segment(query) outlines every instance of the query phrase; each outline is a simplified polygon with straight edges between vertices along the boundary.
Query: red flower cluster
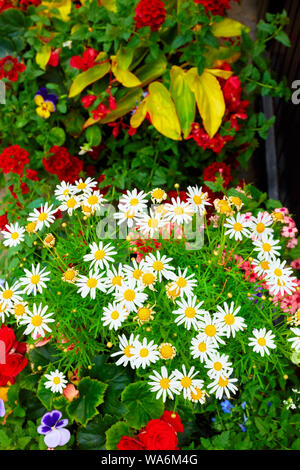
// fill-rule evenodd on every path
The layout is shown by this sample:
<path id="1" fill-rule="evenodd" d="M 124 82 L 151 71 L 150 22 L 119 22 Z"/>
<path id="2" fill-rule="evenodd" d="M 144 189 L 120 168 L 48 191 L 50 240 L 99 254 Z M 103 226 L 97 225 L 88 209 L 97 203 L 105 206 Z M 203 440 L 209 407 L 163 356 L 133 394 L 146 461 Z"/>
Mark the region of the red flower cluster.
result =
<path id="1" fill-rule="evenodd" d="M 18 74 L 24 72 L 26 68 L 26 66 L 18 61 L 17 59 L 9 55 L 0 60 L 0 79 L 5 78 L 6 78 L 10 81 L 15 82 L 18 80 Z"/>
<path id="2" fill-rule="evenodd" d="M 0 167 L 5 174 L 9 173 L 13 173 L 17 174 L 22 175 L 23 171 L 25 165 L 29 163 L 29 155 L 27 151 L 18 145 L 13 145 L 4 149 L 0 156 Z"/>
<path id="3" fill-rule="evenodd" d="M 165 21 L 166 14 L 165 7 L 164 3 L 160 0 L 140 0 L 135 10 L 135 17 L 136 27 L 140 28 L 148 26 L 150 27 L 152 31 L 157 31 Z"/>
<path id="4" fill-rule="evenodd" d="M 81 58 L 79 55 L 73 56 L 70 60 L 70 66 L 77 69 L 84 71 L 88 70 L 90 68 L 94 67 L 96 64 L 96 59 L 99 53 L 95 49 L 91 48 L 86 48 Z"/>
<path id="5" fill-rule="evenodd" d="M 19 0 L 19 5 L 24 7 L 26 8 L 32 5 L 35 6 L 39 6 L 41 2 L 41 0 Z"/>
<path id="6" fill-rule="evenodd" d="M 220 153 L 224 146 L 228 141 L 233 140 L 233 137 L 228 135 L 226 136 L 222 136 L 218 133 L 212 138 L 207 134 L 205 130 L 201 128 L 201 126 L 197 123 L 193 123 L 191 132 L 187 139 L 192 139 L 196 142 L 198 146 L 202 147 L 205 150 L 209 149 L 213 151 L 218 154 Z"/>
<path id="7" fill-rule="evenodd" d="M 98 96 L 89 94 L 81 98 L 81 101 L 85 109 L 86 109 L 93 105 L 93 104 L 97 98 L 97 97 Z"/>
<path id="8" fill-rule="evenodd" d="M 231 9 L 230 2 L 230 0 L 194 0 L 195 3 L 203 5 L 205 8 L 206 14 L 212 13 L 211 14 L 217 16 L 215 15 L 225 16 L 226 12 L 226 10 Z M 234 1 L 238 1 L 240 0 L 236 0 Z"/>
<path id="9" fill-rule="evenodd" d="M 24 355 L 26 351 L 26 343 L 18 343 L 15 339 L 15 335 L 12 329 L 6 326 L 2 325 L 0 329 L 0 339 L 5 345 L 5 364 L 0 364 L 0 386 L 6 386 L 9 381 L 12 385 L 15 381 L 15 378 L 26 366 L 28 362 Z"/>
<path id="10" fill-rule="evenodd" d="M 45 170 L 52 174 L 57 175 L 62 182 L 63 180 L 72 184 L 79 178 L 79 174 L 83 168 L 83 161 L 78 158 L 74 156 L 70 156 L 69 151 L 64 147 L 58 146 L 54 146 L 50 148 L 50 156 L 42 159 Z"/>
<path id="11" fill-rule="evenodd" d="M 230 168 L 224 163 L 222 162 L 214 162 L 203 170 L 203 180 L 206 181 L 216 181 L 216 177 L 220 175 L 223 177 L 225 187 L 229 187 L 228 186 L 232 180 L 232 176 Z"/>
<path id="12" fill-rule="evenodd" d="M 91 111 L 93 119 L 96 120 L 102 119 L 110 112 L 109 108 L 108 108 L 102 103 L 100 103 L 95 110 Z"/>
<path id="13" fill-rule="evenodd" d="M 118 450 L 179 450 L 177 434 L 178 432 L 182 433 L 184 429 L 179 416 L 176 412 L 168 411 L 164 411 L 164 413 L 160 419 L 154 419 L 149 421 L 145 428 L 142 429 L 136 438 L 134 438 L 127 436 L 123 436 L 117 446 Z"/>
<path id="14" fill-rule="evenodd" d="M 3 231 L 5 230 L 5 226 L 10 223 L 9 222 L 7 216 L 7 212 L 1 215 L 0 216 L 0 230 Z"/>

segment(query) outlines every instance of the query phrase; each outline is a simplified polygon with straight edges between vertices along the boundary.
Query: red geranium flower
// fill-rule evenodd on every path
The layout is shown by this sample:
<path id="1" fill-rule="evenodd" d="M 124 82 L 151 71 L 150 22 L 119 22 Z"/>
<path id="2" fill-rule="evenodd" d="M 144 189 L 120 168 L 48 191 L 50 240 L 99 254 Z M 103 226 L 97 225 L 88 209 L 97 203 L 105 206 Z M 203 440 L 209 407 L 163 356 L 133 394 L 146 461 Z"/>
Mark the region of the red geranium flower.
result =
<path id="1" fill-rule="evenodd" d="M 0 0 L 0 13 L 8 9 L 14 8 L 14 7 L 10 1 L 4 0 Z"/>
<path id="2" fill-rule="evenodd" d="M 0 215 L 0 230 L 3 231 L 6 229 L 5 226 L 10 223 L 9 222 L 7 216 L 7 212 L 5 212 L 5 214 Z"/>
<path id="3" fill-rule="evenodd" d="M 23 72 L 26 68 L 26 66 L 18 61 L 17 59 L 9 55 L 0 60 L 0 79 L 5 78 L 9 78 L 7 79 L 15 83 L 18 79 L 18 74 Z"/>
<path id="4" fill-rule="evenodd" d="M 18 145 L 13 145 L 4 149 L 0 156 L 0 167 L 4 173 L 14 173 L 22 175 L 23 171 L 25 165 L 29 163 L 29 155 L 27 151 Z"/>
<path id="5" fill-rule="evenodd" d="M 184 428 L 180 418 L 178 414 L 176 412 L 172 411 L 165 410 L 163 414 L 160 419 L 170 424 L 176 430 L 174 431 L 182 433 L 184 432 Z"/>
<path id="6" fill-rule="evenodd" d="M 38 172 L 34 170 L 30 169 L 26 169 L 26 174 L 25 176 L 29 179 L 33 181 L 37 181 L 39 180 L 38 177 Z"/>
<path id="7" fill-rule="evenodd" d="M 164 3 L 160 0 L 140 0 L 135 10 L 135 17 L 136 27 L 139 28 L 149 26 L 153 32 L 154 31 L 158 30 L 165 21 L 166 14 L 165 7 Z"/>
<path id="8" fill-rule="evenodd" d="M 87 95 L 81 98 L 82 105 L 83 103 L 84 108 L 89 108 L 94 102 L 97 98 L 97 96 L 95 95 Z"/>
<path id="9" fill-rule="evenodd" d="M 136 439 L 132 438 L 128 436 L 123 436 L 120 441 L 117 445 L 118 450 L 144 450 L 145 448 L 143 444 L 143 443 Z"/>
<path id="10" fill-rule="evenodd" d="M 68 151 L 65 147 L 59 146 L 54 146 L 50 148 L 50 156 L 47 158 L 43 158 L 42 162 L 45 168 L 49 173 L 57 175 L 60 180 L 66 181 L 72 184 L 79 178 L 79 174 L 83 168 L 84 162 L 78 158 L 74 156 L 70 156 Z"/>
<path id="11" fill-rule="evenodd" d="M 39 6 L 41 2 L 41 0 L 19 0 L 19 5 L 22 6 L 26 7 L 26 8 L 31 5 L 35 6 Z"/>
<path id="12" fill-rule="evenodd" d="M 26 351 L 26 343 L 18 343 L 15 339 L 15 335 L 12 329 L 6 326 L 2 325 L 0 329 L 0 340 L 5 343 L 6 364 L 0 364 L 0 386 L 6 386 L 9 381 L 12 385 L 15 381 L 15 378 L 26 366 L 28 362 L 24 355 Z"/>
<path id="13" fill-rule="evenodd" d="M 77 69 L 84 71 L 85 71 L 97 64 L 96 63 L 95 60 L 99 53 L 95 49 L 91 48 L 86 48 L 81 58 L 79 55 L 75 56 L 73 56 L 70 60 L 70 66 Z"/>
<path id="14" fill-rule="evenodd" d="M 232 180 L 232 176 L 230 168 L 224 163 L 222 162 L 214 162 L 203 170 L 203 180 L 206 181 L 215 181 L 218 174 L 222 175 L 224 181 L 224 185 L 227 187 Z"/>
<path id="15" fill-rule="evenodd" d="M 202 4 L 205 8 L 206 14 L 212 13 L 211 14 L 217 16 L 215 15 L 225 16 L 226 12 L 226 10 L 231 9 L 230 2 L 230 0 L 195 0 L 193 1 L 197 4 Z M 238 1 L 240 0 L 236 0 L 234 1 Z"/>
<path id="16" fill-rule="evenodd" d="M 111 111 L 102 103 L 100 103 L 96 109 L 92 111 L 91 112 L 94 120 L 104 119 L 103 118 Z"/>

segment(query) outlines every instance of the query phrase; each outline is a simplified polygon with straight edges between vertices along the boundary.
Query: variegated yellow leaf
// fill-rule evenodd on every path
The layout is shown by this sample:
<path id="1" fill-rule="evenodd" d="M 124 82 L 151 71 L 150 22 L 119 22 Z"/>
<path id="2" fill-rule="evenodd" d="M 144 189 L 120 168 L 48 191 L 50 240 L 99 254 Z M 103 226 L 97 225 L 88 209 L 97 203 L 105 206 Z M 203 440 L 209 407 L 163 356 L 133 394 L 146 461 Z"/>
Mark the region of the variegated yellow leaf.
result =
<path id="1" fill-rule="evenodd" d="M 185 72 L 181 68 L 177 66 L 173 66 L 171 70 L 171 77 L 170 92 L 175 104 L 176 108 L 177 114 L 179 118 L 184 137 L 185 138 L 189 135 L 191 130 L 191 126 L 194 121 L 195 115 L 195 98 L 194 94 L 189 87 L 185 78 Z"/>
<path id="2" fill-rule="evenodd" d="M 221 69 L 214 68 L 212 69 L 208 69 L 207 67 L 206 71 L 217 77 L 218 77 L 222 78 L 226 80 L 233 75 L 233 73 L 232 71 L 228 71 Z"/>
<path id="3" fill-rule="evenodd" d="M 175 105 L 169 92 L 164 85 L 159 82 L 154 82 L 149 85 L 149 94 L 147 97 L 147 110 L 149 113 L 153 126 L 163 135 L 174 140 L 182 140 L 179 120 L 176 111 Z"/>
<path id="4" fill-rule="evenodd" d="M 144 100 L 137 106 L 136 110 L 132 116 L 130 120 L 130 126 L 134 128 L 138 128 L 141 124 L 145 118 L 147 113 L 147 105 L 146 100 Z"/>
<path id="5" fill-rule="evenodd" d="M 111 56 L 112 66 L 112 71 L 116 79 L 124 86 L 129 88 L 138 86 L 142 83 L 141 82 L 136 76 L 127 69 L 124 69 L 120 67 L 117 60 L 117 56 Z"/>
<path id="6" fill-rule="evenodd" d="M 47 45 L 43 45 L 40 51 L 36 54 L 36 59 L 35 57 L 36 62 L 40 67 L 43 70 L 47 69 L 46 68 L 46 66 L 50 58 L 51 52 L 51 46 Z"/>
<path id="7" fill-rule="evenodd" d="M 71 86 L 69 93 L 69 97 L 71 98 L 79 94 L 86 87 L 100 79 L 108 73 L 110 69 L 110 65 L 109 62 L 104 62 L 101 64 L 95 65 L 95 66 L 83 72 L 76 76 Z"/>
<path id="8" fill-rule="evenodd" d="M 237 21 L 230 18 L 224 18 L 222 21 L 213 23 L 212 26 L 212 33 L 217 37 L 228 37 L 241 36 L 243 30 L 249 33 L 250 29 L 250 28 L 243 24 Z"/>
<path id="9" fill-rule="evenodd" d="M 61 0 L 59 1 L 42 1 L 41 5 L 47 8 L 46 12 L 49 13 L 54 14 L 50 11 L 56 8 L 59 12 L 59 15 L 62 20 L 66 22 L 67 21 L 69 21 L 69 15 L 71 11 L 72 4 L 72 0 Z"/>

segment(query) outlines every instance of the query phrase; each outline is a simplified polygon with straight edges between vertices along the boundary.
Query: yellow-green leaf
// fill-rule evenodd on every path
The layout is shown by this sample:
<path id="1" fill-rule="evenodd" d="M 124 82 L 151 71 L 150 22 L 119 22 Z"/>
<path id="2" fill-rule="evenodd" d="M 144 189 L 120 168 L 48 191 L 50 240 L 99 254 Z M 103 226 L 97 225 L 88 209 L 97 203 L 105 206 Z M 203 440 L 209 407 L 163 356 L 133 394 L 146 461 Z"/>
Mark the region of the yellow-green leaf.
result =
<path id="1" fill-rule="evenodd" d="M 117 12 L 117 9 L 116 0 L 101 0 L 101 5 L 107 9 L 108 10 L 113 12 Z"/>
<path id="2" fill-rule="evenodd" d="M 141 99 L 143 92 L 141 88 L 134 88 L 136 89 L 129 90 L 121 99 L 117 101 L 117 105 L 116 109 L 107 114 L 104 119 L 98 120 L 94 120 L 90 118 L 84 123 L 83 128 L 84 129 L 100 121 L 101 124 L 112 122 L 127 114 L 129 112 L 136 107 Z"/>
<path id="3" fill-rule="evenodd" d="M 173 66 L 171 70 L 171 74 L 170 92 L 173 99 L 175 103 L 176 109 L 180 122 L 184 137 L 185 138 L 189 135 L 191 130 L 191 126 L 194 121 L 195 117 L 195 98 L 194 94 L 191 90 L 186 81 L 185 76 L 185 72 L 181 68 L 177 66 Z"/>
<path id="4" fill-rule="evenodd" d="M 232 71 L 228 71 L 221 69 L 215 69 L 217 68 L 209 69 L 207 67 L 206 71 L 217 77 L 222 78 L 226 80 L 233 75 L 233 73 Z"/>
<path id="5" fill-rule="evenodd" d="M 117 56 L 111 56 L 112 66 L 112 71 L 116 79 L 124 86 L 130 88 L 138 86 L 141 84 L 140 80 L 132 73 L 127 69 L 122 68 L 118 63 L 118 59 Z"/>
<path id="6" fill-rule="evenodd" d="M 46 12 L 49 13 L 54 14 L 50 11 L 53 9 L 57 9 L 59 11 L 59 15 L 62 20 L 66 22 L 67 21 L 69 21 L 69 15 L 71 11 L 72 4 L 72 0 L 63 0 L 59 1 L 42 1 L 41 5 L 47 7 Z"/>
<path id="7" fill-rule="evenodd" d="M 192 68 L 186 73 L 189 86 L 195 95 L 197 106 L 202 119 L 204 128 L 211 138 L 215 135 L 221 125 L 225 110 L 225 103 L 223 93 L 217 78 L 205 69 L 202 75 L 199 76 L 196 68 Z"/>
<path id="8" fill-rule="evenodd" d="M 110 65 L 109 62 L 105 62 L 97 65 L 83 72 L 76 76 L 71 86 L 69 93 L 70 98 L 75 96 L 79 94 L 85 88 L 96 81 L 100 79 L 108 73 L 110 69 Z"/>
<path id="9" fill-rule="evenodd" d="M 141 82 L 141 86 L 144 86 L 160 77 L 165 71 L 167 67 L 167 61 L 165 55 L 161 54 L 162 55 L 159 55 L 157 59 L 148 64 L 146 64 L 142 66 L 135 71 L 135 75 L 139 78 Z"/>
<path id="10" fill-rule="evenodd" d="M 147 110 L 149 113 L 153 126 L 163 135 L 174 140 L 182 140 L 179 120 L 176 111 L 175 105 L 169 92 L 164 85 L 159 82 L 154 82 L 149 85 L 149 94 L 147 98 Z"/>
<path id="11" fill-rule="evenodd" d="M 213 23 L 212 26 L 212 33 L 217 37 L 226 37 L 241 36 L 243 30 L 247 32 L 249 32 L 251 29 L 245 25 L 237 21 L 230 18 L 224 18 L 222 21 Z"/>
<path id="12" fill-rule="evenodd" d="M 36 62 L 40 67 L 41 69 L 45 70 L 47 64 L 50 58 L 51 52 L 51 46 L 47 45 L 43 45 L 41 49 L 36 55 Z"/>
<path id="13" fill-rule="evenodd" d="M 141 124 L 145 118 L 147 113 L 147 105 L 146 100 L 143 100 L 138 106 L 136 110 L 132 116 L 130 120 L 130 126 L 134 128 L 138 128 Z"/>

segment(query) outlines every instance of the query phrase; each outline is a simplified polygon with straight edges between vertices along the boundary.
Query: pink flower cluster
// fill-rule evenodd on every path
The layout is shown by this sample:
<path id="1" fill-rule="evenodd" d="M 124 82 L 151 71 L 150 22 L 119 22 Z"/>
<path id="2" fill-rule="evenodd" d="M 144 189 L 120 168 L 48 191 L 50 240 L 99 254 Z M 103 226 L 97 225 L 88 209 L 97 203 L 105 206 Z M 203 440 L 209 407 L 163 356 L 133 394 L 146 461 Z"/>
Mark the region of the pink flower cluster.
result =
<path id="1" fill-rule="evenodd" d="M 295 282 L 297 282 L 297 290 L 291 295 L 286 296 L 282 296 L 279 294 L 273 297 L 273 301 L 275 305 L 280 304 L 280 308 L 281 308 L 283 312 L 289 313 L 293 315 L 300 309 L 300 279 L 299 279 Z"/>
<path id="2" fill-rule="evenodd" d="M 276 213 L 280 212 L 283 216 L 283 221 L 282 221 L 284 225 L 281 231 L 282 236 L 290 239 L 287 244 L 287 249 L 291 249 L 298 245 L 298 241 L 297 236 L 298 230 L 294 221 L 289 215 L 289 211 L 287 208 L 283 207 L 284 208 L 275 209 L 274 213 Z"/>

